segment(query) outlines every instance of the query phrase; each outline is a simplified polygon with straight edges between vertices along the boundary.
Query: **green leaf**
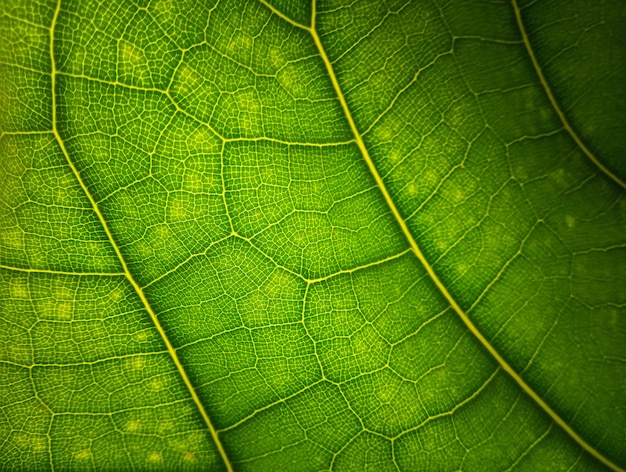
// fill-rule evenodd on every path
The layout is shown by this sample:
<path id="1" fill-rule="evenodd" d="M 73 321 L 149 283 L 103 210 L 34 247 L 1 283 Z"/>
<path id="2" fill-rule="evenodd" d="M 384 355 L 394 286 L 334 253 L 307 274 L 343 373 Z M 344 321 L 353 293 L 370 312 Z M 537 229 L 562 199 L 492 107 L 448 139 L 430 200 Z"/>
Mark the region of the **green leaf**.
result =
<path id="1" fill-rule="evenodd" d="M 191 0 L 1 1 L 0 22 L 0 468 L 8 470 L 486 470 L 620 470 L 626 467 L 626 128 L 626 5 L 619 0 L 405 1 L 298 1 L 292 0 L 197 2 Z"/>

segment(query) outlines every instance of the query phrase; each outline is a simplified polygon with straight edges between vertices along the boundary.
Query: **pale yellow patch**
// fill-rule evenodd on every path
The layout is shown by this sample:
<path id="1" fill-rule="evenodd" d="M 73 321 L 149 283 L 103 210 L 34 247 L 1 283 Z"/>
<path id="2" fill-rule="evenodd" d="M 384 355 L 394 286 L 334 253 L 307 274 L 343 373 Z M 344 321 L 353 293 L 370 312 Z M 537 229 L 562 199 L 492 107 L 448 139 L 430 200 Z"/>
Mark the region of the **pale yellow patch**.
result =
<path id="1" fill-rule="evenodd" d="M 45 319 L 50 319 L 60 321 L 66 321 L 72 319 L 73 311 L 73 304 L 69 302 L 58 302 L 54 300 L 47 299 L 40 302 L 39 306 L 39 310 L 42 314 Z"/>
<path id="2" fill-rule="evenodd" d="M 549 174 L 549 176 L 551 179 L 559 184 L 564 185 L 566 182 L 566 174 L 564 169 L 558 169 Z"/>
<path id="3" fill-rule="evenodd" d="M 416 183 L 414 182 L 412 182 L 407 185 L 407 190 L 410 195 L 416 195 L 418 192 L 418 187 Z"/>
<path id="4" fill-rule="evenodd" d="M 146 342 L 148 339 L 148 335 L 145 331 L 141 331 L 134 334 L 133 335 L 133 339 L 138 342 Z"/>
<path id="5" fill-rule="evenodd" d="M 165 225 L 159 225 L 154 228 L 155 234 L 157 238 L 158 239 L 162 241 L 171 238 L 172 234 L 171 230 Z"/>
<path id="6" fill-rule="evenodd" d="M 280 180 L 280 176 L 276 168 L 272 167 L 267 167 L 263 169 L 263 170 L 260 176 L 263 183 L 270 184 L 270 185 L 275 184 Z"/>
<path id="7" fill-rule="evenodd" d="M 193 462 L 196 460 L 195 455 L 188 451 L 183 455 L 183 459 L 187 462 Z"/>
<path id="8" fill-rule="evenodd" d="M 189 216 L 188 208 L 182 198 L 177 198 L 172 200 L 168 206 L 168 213 L 170 221 L 183 221 L 188 219 L 190 215 Z"/>
<path id="9" fill-rule="evenodd" d="M 261 108 L 261 104 L 258 98 L 256 93 L 251 89 L 246 89 L 235 94 L 235 100 L 239 111 L 243 112 L 254 113 L 258 113 Z"/>
<path id="10" fill-rule="evenodd" d="M 445 241 L 441 239 L 437 239 L 435 242 L 435 247 L 440 251 L 444 251 L 447 249 L 448 245 Z"/>
<path id="11" fill-rule="evenodd" d="M 458 274 L 463 274 L 469 269 L 469 265 L 467 263 L 463 262 L 460 262 L 455 265 L 455 269 Z"/>
<path id="12" fill-rule="evenodd" d="M 133 357 L 130 361 L 130 365 L 131 369 L 136 370 L 141 370 L 145 367 L 146 363 L 145 358 L 141 356 L 135 356 L 137 357 Z"/>
<path id="13" fill-rule="evenodd" d="M 173 430 L 174 426 L 173 422 L 169 421 L 160 421 L 158 424 L 157 428 L 159 433 L 161 434 L 165 434 L 172 430 Z"/>
<path id="14" fill-rule="evenodd" d="M 263 323 L 267 321 L 267 309 L 268 299 L 266 295 L 261 293 L 258 291 L 254 291 L 243 299 L 240 302 L 241 309 L 245 312 L 250 320 L 255 323 Z"/>
<path id="15" fill-rule="evenodd" d="M 446 123 L 449 127 L 453 129 L 457 129 L 461 125 L 462 125 L 467 118 L 466 112 L 464 108 L 459 106 L 457 106 L 448 112 L 445 117 Z"/>
<path id="16" fill-rule="evenodd" d="M 440 177 L 438 173 L 434 170 L 428 170 L 423 173 L 422 182 L 427 186 L 436 184 L 440 181 Z"/>
<path id="17" fill-rule="evenodd" d="M 169 0 L 161 0 L 156 3 L 155 8 L 158 17 L 161 21 L 170 22 L 175 19 L 175 10 L 173 2 Z"/>
<path id="18" fill-rule="evenodd" d="M 393 398 L 395 394 L 396 390 L 394 385 L 386 385 L 380 387 L 377 392 L 377 396 L 379 400 L 383 403 L 389 403 Z"/>
<path id="19" fill-rule="evenodd" d="M 134 433 L 140 431 L 141 427 L 141 422 L 138 420 L 130 420 L 126 425 L 126 431 L 129 432 Z"/>
<path id="20" fill-rule="evenodd" d="M 240 119 L 239 123 L 242 129 L 246 132 L 252 133 L 256 128 L 257 130 L 258 126 L 259 121 L 253 118 L 253 116 L 249 114 L 244 114 Z"/>
<path id="21" fill-rule="evenodd" d="M 357 338 L 357 339 L 352 340 L 352 350 L 354 354 L 362 354 L 366 352 L 370 349 L 370 343 L 365 339 L 361 338 Z"/>
<path id="22" fill-rule="evenodd" d="M 141 49 L 129 42 L 123 41 L 121 50 L 122 54 L 122 60 L 124 63 L 128 63 L 132 65 L 139 65 L 144 63 L 143 52 Z"/>
<path id="23" fill-rule="evenodd" d="M 281 49 L 275 46 L 271 46 L 269 50 L 269 58 L 271 63 L 274 67 L 279 68 L 284 65 L 285 61 L 285 59 L 282 54 Z"/>
<path id="24" fill-rule="evenodd" d="M 190 134 L 187 142 L 189 150 L 193 150 L 202 151 L 207 150 L 208 145 L 215 143 L 215 136 L 208 129 L 204 127 L 200 127 Z"/>
<path id="25" fill-rule="evenodd" d="M 117 287 L 112 290 L 111 291 L 109 296 L 112 301 L 117 302 L 121 301 L 123 298 L 124 294 L 123 290 L 119 287 Z"/>
<path id="26" fill-rule="evenodd" d="M 33 149 L 44 149 L 51 145 L 51 138 L 50 135 L 46 134 L 42 134 L 36 137 L 33 136 L 31 139 L 33 139 Z M 52 138 L 53 142 L 55 138 Z"/>
<path id="27" fill-rule="evenodd" d="M 35 452 L 43 452 L 47 450 L 48 448 L 48 440 L 45 438 L 39 437 L 35 437 L 37 438 L 32 438 L 30 441 L 30 446 L 32 451 Z"/>
<path id="28" fill-rule="evenodd" d="M 139 256 L 144 259 L 154 256 L 154 251 L 152 247 L 148 242 L 142 241 L 143 242 L 139 242 L 136 246 L 136 249 Z"/>
<path id="29" fill-rule="evenodd" d="M 33 265 L 40 265 L 45 263 L 46 259 L 45 255 L 41 252 L 36 252 L 38 253 L 32 254 L 33 253 L 28 254 L 30 263 Z"/>
<path id="30" fill-rule="evenodd" d="M 199 193 L 203 191 L 204 187 L 204 180 L 202 174 L 196 171 L 191 170 L 187 169 L 184 174 L 182 187 L 183 189 L 192 193 Z"/>
<path id="31" fill-rule="evenodd" d="M 483 239 L 485 247 L 499 247 L 503 244 L 512 243 L 512 237 L 510 233 L 500 226 L 495 227 L 491 228 L 483 234 Z"/>
<path id="32" fill-rule="evenodd" d="M 24 248 L 24 233 L 18 228 L 9 228 L 0 231 L 0 240 L 4 246 L 9 249 L 16 250 L 20 250 Z"/>
<path id="33" fill-rule="evenodd" d="M 73 187 L 76 185 L 76 179 L 73 175 L 65 174 L 61 176 L 60 176 L 58 180 L 58 184 L 57 185 L 63 189 L 65 189 Z"/>
<path id="34" fill-rule="evenodd" d="M 16 299 L 27 299 L 29 290 L 28 289 L 28 283 L 24 280 L 19 279 L 10 281 L 9 290 L 11 298 Z"/>
<path id="35" fill-rule="evenodd" d="M 83 450 L 78 452 L 74 453 L 74 458 L 77 460 L 82 461 L 87 460 L 93 457 L 92 451 L 88 450 Z"/>
<path id="36" fill-rule="evenodd" d="M 307 245 L 308 239 L 309 241 L 309 237 L 306 232 L 307 231 L 296 231 L 291 237 L 293 244 L 301 248 Z"/>
<path id="37" fill-rule="evenodd" d="M 165 386 L 164 382 L 160 379 L 152 379 L 152 380 L 148 382 L 148 388 L 153 391 L 159 391 L 164 390 Z"/>
<path id="38" fill-rule="evenodd" d="M 89 335 L 92 340 L 101 340 L 108 339 L 110 335 L 104 326 L 100 323 L 96 324 L 91 324 L 89 331 Z"/>
<path id="39" fill-rule="evenodd" d="M 282 270 L 274 270 L 268 279 L 265 285 L 265 293 L 271 297 L 276 297 L 284 294 L 288 294 L 297 290 L 297 283 L 294 276 Z"/>
<path id="40" fill-rule="evenodd" d="M 218 269 L 228 269 L 236 266 L 237 261 L 235 259 L 234 254 L 223 254 L 213 259 L 213 265 Z"/>
<path id="41" fill-rule="evenodd" d="M 388 142 L 392 140 L 394 136 L 392 131 L 390 127 L 386 126 L 381 126 L 377 128 L 376 128 L 374 133 L 378 139 L 384 142 Z"/>
<path id="42" fill-rule="evenodd" d="M 455 204 L 459 204 L 460 203 L 464 200 L 465 196 L 464 192 L 463 191 L 460 187 L 456 186 L 452 188 L 451 187 L 446 195 L 451 202 L 451 203 Z"/>
<path id="43" fill-rule="evenodd" d="M 58 300 L 74 300 L 74 291 L 65 285 L 61 283 L 57 283 L 52 286 L 52 296 Z"/>
<path id="44" fill-rule="evenodd" d="M 188 404 L 186 404 L 179 407 L 179 417 L 182 417 L 196 414 L 196 412 L 195 408 Z"/>
<path id="45" fill-rule="evenodd" d="M 120 208 L 124 213 L 125 216 L 134 219 L 140 219 L 139 211 L 132 197 L 125 193 L 118 197 L 117 202 L 116 208 Z"/>
<path id="46" fill-rule="evenodd" d="M 182 93 L 189 92 L 195 89 L 199 81 L 199 77 L 195 70 L 186 64 L 182 64 L 179 69 L 179 79 L 175 85 L 175 90 Z"/>
<path id="47" fill-rule="evenodd" d="M 120 65 L 119 70 L 123 76 L 131 76 L 136 80 L 142 81 L 147 80 L 149 81 L 151 75 L 149 63 L 145 56 L 145 51 L 136 45 L 129 42 L 123 41 L 120 47 Z"/>
<path id="48" fill-rule="evenodd" d="M 236 33 L 229 43 L 227 49 L 228 54 L 234 54 L 249 53 L 253 46 L 254 42 L 252 38 L 246 34 L 239 31 L 237 35 Z"/>
<path id="49" fill-rule="evenodd" d="M 101 252 L 102 245 L 94 242 L 90 243 L 88 243 L 84 245 L 85 249 L 86 252 L 92 254 L 97 254 Z"/>
<path id="50" fill-rule="evenodd" d="M 570 215 L 567 215 L 565 219 L 566 224 L 568 228 L 572 228 L 574 227 L 576 223 L 576 219 Z"/>
<path id="51" fill-rule="evenodd" d="M 399 162 L 402 157 L 402 155 L 400 151 L 396 149 L 394 149 L 390 151 L 388 155 L 388 159 L 391 163 L 395 164 Z"/>
<path id="52" fill-rule="evenodd" d="M 266 217 L 264 211 L 260 209 L 257 209 L 252 212 L 250 217 L 252 221 L 256 221 L 256 222 L 260 221 L 264 221 Z"/>
<path id="53" fill-rule="evenodd" d="M 69 197 L 65 188 L 56 188 L 53 193 L 54 193 L 54 197 L 53 197 L 56 204 L 60 206 L 70 206 L 71 204 L 71 200 Z"/>
<path id="54" fill-rule="evenodd" d="M 433 390 L 429 389 L 427 390 L 422 390 L 420 393 L 420 399 L 422 400 L 423 404 L 427 405 L 435 403 L 437 398 L 437 394 Z"/>
<path id="55" fill-rule="evenodd" d="M 148 454 L 147 459 L 149 462 L 154 463 L 159 463 L 163 461 L 163 457 L 161 453 L 157 452 L 152 452 Z"/>
<path id="56" fill-rule="evenodd" d="M 38 302 L 38 312 L 42 314 L 44 319 L 48 319 L 52 317 L 54 312 L 56 308 L 56 303 L 54 300 L 46 299 Z"/>
<path id="57" fill-rule="evenodd" d="M 89 154 L 94 157 L 93 158 L 94 160 L 99 161 L 103 161 L 107 160 L 110 155 L 109 151 L 104 148 L 98 146 L 98 147 L 95 146 L 90 149 Z"/>
<path id="58" fill-rule="evenodd" d="M 306 75 L 298 68 L 296 64 L 288 64 L 278 73 L 277 79 L 284 89 L 297 98 L 306 96 L 307 90 L 307 86 L 303 80 Z"/>
<path id="59" fill-rule="evenodd" d="M 62 303 L 57 303 L 55 312 L 54 317 L 60 320 L 71 320 L 73 313 L 73 304 L 68 302 L 60 302 Z"/>

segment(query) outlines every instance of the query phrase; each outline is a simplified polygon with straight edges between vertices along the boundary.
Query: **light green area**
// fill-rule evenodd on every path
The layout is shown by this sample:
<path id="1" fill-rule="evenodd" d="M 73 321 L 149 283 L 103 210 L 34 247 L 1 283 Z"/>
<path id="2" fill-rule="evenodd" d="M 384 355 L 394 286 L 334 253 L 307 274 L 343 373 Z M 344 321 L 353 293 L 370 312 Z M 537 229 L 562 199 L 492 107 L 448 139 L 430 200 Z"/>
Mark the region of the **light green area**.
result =
<path id="1" fill-rule="evenodd" d="M 597 470 L 626 468 L 626 224 L 624 7 L 621 2 L 365 1 L 244 1 L 198 2 L 191 0 L 2 2 L 0 7 L 0 470 L 404 470 Z M 462 320 L 451 298 L 485 338 L 483 343 Z M 414 240 L 428 264 L 419 261 L 408 239 Z M 485 343 L 507 363 L 500 365 Z"/>

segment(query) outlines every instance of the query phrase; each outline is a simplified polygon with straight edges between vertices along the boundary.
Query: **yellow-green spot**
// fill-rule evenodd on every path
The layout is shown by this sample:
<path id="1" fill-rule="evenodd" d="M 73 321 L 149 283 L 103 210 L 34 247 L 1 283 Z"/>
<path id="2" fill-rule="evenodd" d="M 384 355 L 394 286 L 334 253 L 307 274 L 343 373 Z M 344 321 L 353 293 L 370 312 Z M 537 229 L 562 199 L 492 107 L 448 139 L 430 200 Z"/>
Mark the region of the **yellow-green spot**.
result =
<path id="1" fill-rule="evenodd" d="M 190 169 L 186 169 L 183 178 L 183 184 L 182 186 L 183 190 L 193 193 L 201 193 L 204 188 L 205 180 L 203 176 L 200 172 Z"/>
<path id="2" fill-rule="evenodd" d="M 189 66 L 185 64 L 182 64 L 179 69 L 178 79 L 174 85 L 174 91 L 185 94 L 190 92 L 195 89 L 199 81 L 199 75 Z"/>
<path id="3" fill-rule="evenodd" d="M 10 297 L 16 299 L 27 299 L 29 295 L 28 282 L 20 277 L 19 279 L 15 279 L 11 280 L 9 287 Z"/>
<path id="4" fill-rule="evenodd" d="M 3 244 L 3 245 L 9 249 L 16 250 L 22 250 L 24 247 L 24 234 L 22 230 L 18 228 L 8 228 L 0 230 L 0 240 Z"/>
<path id="5" fill-rule="evenodd" d="M 132 370 L 141 370 L 145 367 L 146 363 L 145 357 L 141 356 L 135 356 L 130 359 L 130 366 Z"/>
<path id="6" fill-rule="evenodd" d="M 270 297 L 290 296 L 293 293 L 298 289 L 298 283 L 295 276 L 283 270 L 274 270 L 264 286 L 265 293 Z"/>
<path id="7" fill-rule="evenodd" d="M 237 31 L 229 42 L 227 48 L 228 54 L 249 54 L 250 51 L 254 44 L 253 39 L 248 35 L 240 31 Z"/>
<path id="8" fill-rule="evenodd" d="M 150 380 L 147 385 L 150 390 L 155 391 L 160 391 L 164 389 L 165 387 L 164 381 L 158 378 L 154 379 Z"/>
<path id="9" fill-rule="evenodd" d="M 138 420 L 130 420 L 126 425 L 126 431 L 131 433 L 135 433 L 139 431 L 140 431 L 141 426 L 141 422 Z"/>
<path id="10" fill-rule="evenodd" d="M 153 463 L 160 463 L 163 461 L 163 457 L 162 453 L 158 452 L 152 452 L 148 454 L 147 458 L 148 462 Z"/>
<path id="11" fill-rule="evenodd" d="M 93 454 L 90 450 L 86 449 L 78 452 L 74 453 L 74 458 L 79 461 L 83 461 L 91 459 L 93 456 Z"/>

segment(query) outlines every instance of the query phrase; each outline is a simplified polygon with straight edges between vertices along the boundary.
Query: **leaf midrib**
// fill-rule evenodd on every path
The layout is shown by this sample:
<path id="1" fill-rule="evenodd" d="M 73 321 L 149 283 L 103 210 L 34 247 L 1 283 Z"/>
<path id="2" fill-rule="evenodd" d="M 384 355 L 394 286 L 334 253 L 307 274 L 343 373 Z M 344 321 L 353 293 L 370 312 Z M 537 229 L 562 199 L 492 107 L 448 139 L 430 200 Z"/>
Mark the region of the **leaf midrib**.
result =
<path id="1" fill-rule="evenodd" d="M 313 0 L 311 27 L 307 27 L 293 21 L 262 0 L 263 4 L 267 5 L 271 10 L 297 27 L 307 30 L 312 36 L 324 63 L 346 118 L 348 121 L 359 149 L 388 206 L 393 214 L 410 245 L 415 255 L 439 290 L 469 330 L 498 363 L 503 370 L 507 372 L 526 394 L 543 410 L 574 440 L 584 449 L 604 465 L 616 471 L 624 471 L 620 467 L 602 454 L 586 441 L 537 394 L 500 354 L 478 329 L 457 302 L 440 279 L 422 252 L 390 195 L 372 159 L 353 118 L 344 96 L 331 62 L 324 49 L 316 29 L 316 0 Z M 574 132 L 555 102 L 549 88 L 538 68 L 541 80 L 552 103 L 564 124 L 576 142 L 590 159 L 619 184 L 625 185 L 608 171 L 587 149 Z M 537 64 L 524 31 L 524 41 L 534 64 Z M 516 0 L 512 0 L 517 16 L 519 16 Z"/>
<path id="2" fill-rule="evenodd" d="M 135 290 L 163 341 L 182 379 L 208 428 L 228 472 L 232 472 L 233 468 L 216 431 L 203 405 L 176 352 L 143 291 L 132 275 L 124 258 L 97 203 L 85 183 L 69 155 L 63 140 L 58 131 L 57 122 L 56 81 L 57 70 L 54 52 L 54 34 L 56 25 L 61 8 L 61 0 L 58 0 L 50 27 L 51 86 L 52 92 L 52 131 L 68 164 L 89 201 L 109 240 L 123 269 L 123 274 Z"/>

